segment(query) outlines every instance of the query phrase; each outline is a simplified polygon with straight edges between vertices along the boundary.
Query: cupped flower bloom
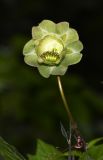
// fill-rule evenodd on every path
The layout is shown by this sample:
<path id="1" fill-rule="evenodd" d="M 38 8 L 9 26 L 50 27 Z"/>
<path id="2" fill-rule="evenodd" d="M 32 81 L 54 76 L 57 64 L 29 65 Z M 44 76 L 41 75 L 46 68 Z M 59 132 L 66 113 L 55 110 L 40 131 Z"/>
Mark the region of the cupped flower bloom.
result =
<path id="1" fill-rule="evenodd" d="M 47 78 L 51 75 L 64 75 L 68 68 L 68 66 L 78 63 L 81 59 L 82 58 L 82 54 L 80 53 L 83 48 L 83 46 L 81 42 L 79 41 L 79 37 L 77 31 L 69 27 L 69 23 L 67 22 L 61 22 L 56 24 L 53 22 L 49 20 L 44 20 L 37 26 L 33 26 L 32 29 L 32 39 L 28 42 L 26 44 L 23 49 L 24 61 L 29 65 L 35 67 L 37 67 L 40 73 L 43 77 Z"/>

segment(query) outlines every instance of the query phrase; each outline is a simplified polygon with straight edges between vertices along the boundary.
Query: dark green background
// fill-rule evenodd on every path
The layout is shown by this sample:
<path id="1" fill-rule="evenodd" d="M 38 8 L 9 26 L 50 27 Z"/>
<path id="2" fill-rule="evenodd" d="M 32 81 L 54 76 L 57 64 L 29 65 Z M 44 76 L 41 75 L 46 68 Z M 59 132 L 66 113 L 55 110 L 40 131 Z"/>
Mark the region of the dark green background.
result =
<path id="1" fill-rule="evenodd" d="M 54 75 L 48 79 L 41 77 L 36 69 L 26 65 L 23 60 L 22 50 L 24 45 L 31 37 L 31 26 L 36 25 L 44 19 L 49 19 L 55 22 L 68 21 L 71 27 L 75 28 L 79 32 L 80 40 L 84 43 L 83 57 L 82 61 L 77 65 L 69 67 L 68 72 L 62 79 L 67 99 L 72 112 L 77 121 L 82 134 L 85 137 L 86 141 L 103 135 L 103 99 L 102 101 L 103 93 L 103 87 L 102 82 L 103 78 L 102 74 L 103 66 L 103 48 L 102 50 L 103 42 L 103 4 L 102 0 L 66 0 L 62 1 L 36 0 L 1 0 L 0 3 L 0 135 L 10 143 L 14 145 L 24 154 L 29 152 L 33 153 L 33 148 L 35 148 L 36 138 L 40 138 L 46 141 L 62 148 L 65 148 L 66 143 L 61 134 L 60 127 L 60 120 L 69 131 L 69 122 L 59 95 L 56 78 Z"/>

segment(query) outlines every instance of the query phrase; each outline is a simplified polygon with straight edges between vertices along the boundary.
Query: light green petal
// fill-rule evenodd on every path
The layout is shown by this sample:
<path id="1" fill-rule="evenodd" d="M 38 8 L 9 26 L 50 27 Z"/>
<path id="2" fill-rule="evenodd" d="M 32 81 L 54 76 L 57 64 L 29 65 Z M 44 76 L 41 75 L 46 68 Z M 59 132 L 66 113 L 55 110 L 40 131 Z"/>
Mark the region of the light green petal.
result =
<path id="1" fill-rule="evenodd" d="M 77 31 L 74 29 L 70 28 L 66 34 L 67 34 L 66 44 L 70 44 L 71 43 L 79 40 L 79 37 Z"/>
<path id="2" fill-rule="evenodd" d="M 38 68 L 39 72 L 43 77 L 48 78 L 50 76 L 51 72 L 51 66 L 41 65 L 39 65 Z"/>
<path id="3" fill-rule="evenodd" d="M 67 70 L 68 67 L 66 66 L 64 66 L 60 64 L 61 65 L 55 66 L 49 66 L 43 65 L 39 65 L 38 69 L 41 75 L 46 78 L 49 78 L 50 75 L 64 75 Z"/>
<path id="4" fill-rule="evenodd" d="M 52 32 L 55 33 L 56 31 L 56 24 L 53 22 L 49 20 L 43 20 L 39 25 L 41 29 L 42 29 L 48 32 Z"/>
<path id="5" fill-rule="evenodd" d="M 64 44 L 65 47 L 67 45 L 65 44 L 69 41 L 67 41 L 68 37 L 67 31 L 66 33 L 60 36 L 60 37 L 62 40 Z"/>
<path id="6" fill-rule="evenodd" d="M 38 65 L 37 58 L 38 58 L 35 52 L 33 50 L 28 54 L 24 57 L 24 59 L 25 63 L 31 66 L 37 67 Z"/>
<path id="7" fill-rule="evenodd" d="M 56 25 L 57 29 L 57 33 L 62 34 L 68 31 L 69 27 L 69 23 L 67 22 L 61 22 L 57 24 Z"/>
<path id="8" fill-rule="evenodd" d="M 80 53 L 74 53 L 70 54 L 66 54 L 65 57 L 61 63 L 61 65 L 66 66 L 72 65 L 80 62 L 81 58 L 82 58 L 82 54 Z"/>
<path id="9" fill-rule="evenodd" d="M 33 50 L 35 50 L 34 40 L 31 40 L 27 42 L 23 49 L 23 55 L 27 55 L 28 54 Z"/>
<path id="10" fill-rule="evenodd" d="M 82 49 L 83 51 L 83 45 L 81 41 L 78 41 L 71 43 L 67 45 L 67 49 L 71 51 L 73 53 L 77 53 L 81 51 Z"/>
<path id="11" fill-rule="evenodd" d="M 45 32 L 44 32 L 39 28 L 41 27 L 34 27 L 36 26 L 32 27 L 32 38 L 34 39 L 38 39 L 42 38 L 45 34 Z"/>
<path id="12" fill-rule="evenodd" d="M 54 75 L 64 75 L 67 70 L 68 67 L 61 65 L 57 65 L 59 66 L 54 66 L 52 69 L 52 70 L 51 74 Z"/>

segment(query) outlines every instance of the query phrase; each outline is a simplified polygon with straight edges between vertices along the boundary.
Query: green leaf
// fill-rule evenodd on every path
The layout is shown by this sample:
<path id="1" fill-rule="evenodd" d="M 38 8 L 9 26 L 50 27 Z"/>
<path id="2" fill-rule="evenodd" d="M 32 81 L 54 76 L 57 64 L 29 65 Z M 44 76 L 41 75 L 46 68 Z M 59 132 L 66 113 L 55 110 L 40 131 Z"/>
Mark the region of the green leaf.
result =
<path id="1" fill-rule="evenodd" d="M 14 147 L 10 145 L 5 141 L 4 142 L 3 138 L 0 137 L 0 155 L 6 160 L 25 160 L 25 159 Z"/>
<path id="2" fill-rule="evenodd" d="M 93 147 L 89 148 L 86 153 L 85 151 L 80 158 L 80 160 L 103 160 L 103 144 Z"/>
<path id="3" fill-rule="evenodd" d="M 103 141 L 103 137 L 99 138 L 97 138 L 91 141 L 87 144 L 87 148 L 91 148 L 92 147 L 97 143 L 101 141 Z"/>
<path id="4" fill-rule="evenodd" d="M 67 45 L 67 49 L 71 50 L 70 51 L 70 52 L 75 53 L 79 53 L 82 49 L 83 51 L 83 46 L 82 42 L 78 41 L 71 43 Z"/>
<path id="5" fill-rule="evenodd" d="M 82 152 L 74 150 L 70 151 L 72 152 L 66 152 L 65 151 L 64 156 L 68 156 L 66 157 L 70 156 L 74 156 L 81 157 L 82 156 Z"/>
<path id="6" fill-rule="evenodd" d="M 30 155 L 28 156 L 29 160 L 64 160 L 64 158 L 63 154 L 54 147 L 52 145 L 44 143 L 43 141 L 39 140 L 38 139 L 37 148 L 36 155 Z"/>
<path id="7" fill-rule="evenodd" d="M 31 39 L 31 40 L 27 42 L 23 49 L 23 55 L 26 55 L 30 53 L 34 50 L 35 52 L 35 48 L 33 47 L 35 47 L 34 40 Z"/>
<path id="8" fill-rule="evenodd" d="M 69 23 L 67 22 L 61 22 L 57 24 L 56 23 L 57 33 L 62 34 L 68 31 L 69 27 Z"/>
<path id="9" fill-rule="evenodd" d="M 80 62 L 81 58 L 82 58 L 82 54 L 78 53 L 73 53 L 71 54 L 66 54 L 61 64 L 64 66 L 67 66 L 75 64 Z"/>
<path id="10" fill-rule="evenodd" d="M 48 32 L 56 32 L 56 24 L 53 22 L 49 20 L 43 20 L 39 25 L 41 29 L 42 29 Z"/>

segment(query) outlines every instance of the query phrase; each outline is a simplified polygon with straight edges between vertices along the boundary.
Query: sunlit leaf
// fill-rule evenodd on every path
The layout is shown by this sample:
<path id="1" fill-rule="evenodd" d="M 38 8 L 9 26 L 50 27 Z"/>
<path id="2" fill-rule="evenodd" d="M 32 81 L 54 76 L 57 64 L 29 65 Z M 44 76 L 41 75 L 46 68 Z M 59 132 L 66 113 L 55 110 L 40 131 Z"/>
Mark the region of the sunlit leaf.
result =
<path id="1" fill-rule="evenodd" d="M 58 151 L 56 148 L 49 144 L 47 144 L 40 140 L 38 140 L 37 147 L 36 155 L 30 155 L 28 156 L 29 160 L 64 160 L 65 159 L 63 154 L 61 153 L 63 152 Z"/>

